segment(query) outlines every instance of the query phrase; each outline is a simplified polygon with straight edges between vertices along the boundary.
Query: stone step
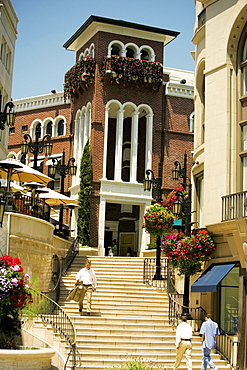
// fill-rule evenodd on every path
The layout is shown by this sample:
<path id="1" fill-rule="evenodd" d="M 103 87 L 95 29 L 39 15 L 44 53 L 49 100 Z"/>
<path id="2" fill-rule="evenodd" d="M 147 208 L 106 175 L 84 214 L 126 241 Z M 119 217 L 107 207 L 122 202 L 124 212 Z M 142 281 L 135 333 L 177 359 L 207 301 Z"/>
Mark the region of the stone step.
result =
<path id="1" fill-rule="evenodd" d="M 82 317 L 78 311 L 78 303 L 65 301 L 67 295 L 74 285 L 76 274 L 80 268 L 84 267 L 85 258 L 77 256 L 68 273 L 63 279 L 61 290 L 60 303 L 69 315 L 76 329 L 77 341 L 77 348 L 81 355 L 81 364 L 77 366 L 77 370 L 102 370 L 115 366 L 119 366 L 131 356 L 154 362 L 162 369 L 170 368 L 174 364 L 176 352 L 175 347 L 175 338 L 176 328 L 170 325 L 168 318 L 169 300 L 165 288 L 161 290 L 143 284 L 143 258 L 109 257 L 92 257 L 92 267 L 96 273 L 98 284 L 97 290 L 92 296 L 92 315 L 88 317 L 83 310 Z M 193 363 L 193 370 L 201 370 L 201 341 L 199 336 L 195 335 L 192 340 L 193 351 L 192 355 Z M 226 362 L 220 359 L 219 354 L 213 354 L 213 359 L 220 370 L 228 369 Z M 185 360 L 183 360 L 178 370 L 187 370 Z"/>

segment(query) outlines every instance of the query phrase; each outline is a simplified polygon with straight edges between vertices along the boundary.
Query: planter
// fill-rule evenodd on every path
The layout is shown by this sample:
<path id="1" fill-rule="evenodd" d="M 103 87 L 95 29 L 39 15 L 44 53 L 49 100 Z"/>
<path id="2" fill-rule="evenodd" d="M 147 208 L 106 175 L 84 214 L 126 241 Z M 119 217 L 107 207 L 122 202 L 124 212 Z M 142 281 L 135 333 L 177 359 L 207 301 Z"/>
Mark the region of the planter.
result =
<path id="1" fill-rule="evenodd" d="M 19 347 L 21 348 L 16 350 L 6 349 L 0 349 L 0 370 L 25 370 L 29 369 L 34 370 L 52 370 L 51 360 L 55 353 L 52 349 L 47 348 Z"/>

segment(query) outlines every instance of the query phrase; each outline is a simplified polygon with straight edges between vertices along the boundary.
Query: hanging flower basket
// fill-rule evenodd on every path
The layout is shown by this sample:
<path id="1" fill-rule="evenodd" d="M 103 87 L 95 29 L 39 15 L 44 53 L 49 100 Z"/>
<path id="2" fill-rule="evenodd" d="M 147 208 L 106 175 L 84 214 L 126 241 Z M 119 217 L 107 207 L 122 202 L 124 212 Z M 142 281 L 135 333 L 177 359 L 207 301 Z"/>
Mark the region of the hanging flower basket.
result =
<path id="1" fill-rule="evenodd" d="M 78 93 L 83 93 L 83 88 L 87 89 L 89 85 L 94 83 L 95 73 L 95 65 L 96 67 L 95 59 L 87 56 L 78 61 L 65 75 L 64 88 L 64 98 L 65 100 L 70 97 L 72 98 Z"/>
<path id="2" fill-rule="evenodd" d="M 147 209 L 145 214 L 144 216 L 144 220 L 143 227 L 150 235 L 155 237 L 164 235 L 170 232 L 171 232 L 173 226 L 174 218 L 174 217 L 170 210 L 163 206 L 159 203 L 155 203 L 157 204 L 152 205 Z"/>
<path id="3" fill-rule="evenodd" d="M 0 258 L 0 349 L 13 349 L 17 347 L 16 340 L 20 335 L 21 329 L 20 312 L 28 304 L 32 302 L 31 295 L 27 284 L 29 276 L 23 272 L 23 269 L 21 265 L 21 261 L 17 258 L 13 258 L 6 255 Z"/>
<path id="4" fill-rule="evenodd" d="M 157 92 L 163 80 L 163 66 L 161 63 L 131 58 L 112 55 L 103 58 L 101 69 L 101 76 L 104 81 L 105 76 L 109 76 L 110 83 L 120 84 L 125 87 L 142 87 L 152 88 Z"/>
<path id="5" fill-rule="evenodd" d="M 168 259 L 169 263 L 174 267 L 179 269 L 180 274 L 185 274 L 189 276 L 201 271 L 201 266 L 204 261 L 208 260 L 212 252 L 216 249 L 216 245 L 206 230 L 200 230 L 196 233 L 188 236 L 182 233 L 172 233 L 162 238 L 161 247 L 164 254 Z"/>

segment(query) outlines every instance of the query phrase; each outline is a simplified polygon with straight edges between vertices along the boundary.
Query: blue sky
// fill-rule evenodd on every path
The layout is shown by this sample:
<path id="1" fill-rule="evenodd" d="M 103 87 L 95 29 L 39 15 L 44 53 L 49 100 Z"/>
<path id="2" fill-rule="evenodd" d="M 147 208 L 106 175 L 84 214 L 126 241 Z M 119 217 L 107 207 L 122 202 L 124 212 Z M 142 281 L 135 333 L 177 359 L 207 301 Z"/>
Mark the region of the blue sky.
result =
<path id="1" fill-rule="evenodd" d="M 62 92 L 64 76 L 67 70 L 75 64 L 75 52 L 64 50 L 63 45 L 87 19 L 90 15 L 94 15 L 138 23 L 180 32 L 178 37 L 165 47 L 165 55 L 164 66 L 193 71 L 195 66 L 190 53 L 195 48 L 191 41 L 193 34 L 195 15 L 194 0 L 64 0 L 11 0 L 19 20 L 18 27 L 18 37 L 16 44 L 12 93 L 12 98 L 16 99 L 50 93 L 52 89 Z"/>

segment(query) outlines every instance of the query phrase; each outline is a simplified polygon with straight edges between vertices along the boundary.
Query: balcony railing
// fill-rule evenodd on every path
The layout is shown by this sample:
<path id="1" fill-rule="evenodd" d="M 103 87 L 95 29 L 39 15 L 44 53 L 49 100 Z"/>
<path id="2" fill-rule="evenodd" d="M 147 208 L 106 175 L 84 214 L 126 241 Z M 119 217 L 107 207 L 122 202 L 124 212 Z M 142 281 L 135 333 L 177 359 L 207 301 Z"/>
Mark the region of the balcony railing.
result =
<path id="1" fill-rule="evenodd" d="M 7 195 L 7 199 L 5 207 L 5 211 L 8 212 L 14 212 L 32 216 L 38 218 L 48 221 L 50 221 L 50 206 L 41 199 L 27 196 L 28 195 L 21 194 L 17 192 L 9 192 Z"/>
<path id="2" fill-rule="evenodd" d="M 245 192 L 241 192 L 232 194 L 225 196 L 222 197 L 222 222 L 241 218 L 247 217 L 247 191 L 243 191 Z"/>

